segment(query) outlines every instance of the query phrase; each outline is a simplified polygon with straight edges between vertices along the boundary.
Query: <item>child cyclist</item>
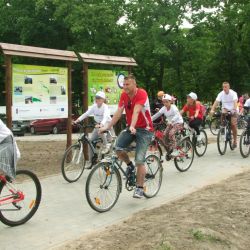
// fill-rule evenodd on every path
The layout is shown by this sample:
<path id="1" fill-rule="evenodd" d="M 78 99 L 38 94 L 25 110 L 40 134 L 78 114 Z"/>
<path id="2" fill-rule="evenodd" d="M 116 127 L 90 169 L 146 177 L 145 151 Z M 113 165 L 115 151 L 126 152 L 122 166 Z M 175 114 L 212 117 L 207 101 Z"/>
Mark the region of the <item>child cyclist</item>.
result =
<path id="1" fill-rule="evenodd" d="M 184 106 L 182 110 L 180 112 L 182 116 L 186 112 L 189 119 L 189 126 L 195 130 L 197 135 L 197 139 L 199 142 L 200 138 L 200 132 L 199 127 L 201 126 L 203 119 L 203 112 L 201 103 L 198 100 L 197 102 L 198 97 L 197 97 L 196 93 L 192 92 L 187 95 L 187 102 Z"/>
<path id="2" fill-rule="evenodd" d="M 179 152 L 177 150 L 173 150 L 176 148 L 176 141 L 175 134 L 183 128 L 183 119 L 176 105 L 172 104 L 172 96 L 165 94 L 162 99 L 162 101 L 164 105 L 156 114 L 152 116 L 152 120 L 154 121 L 155 120 L 163 114 L 166 118 L 168 122 L 166 130 L 164 132 L 164 138 L 165 144 L 167 148 L 168 155 L 170 155 L 174 157 L 178 156 Z"/>
<path id="3" fill-rule="evenodd" d="M 93 114 L 94 120 L 97 124 L 96 124 L 91 136 L 90 140 L 92 141 L 97 139 L 100 137 L 102 138 L 104 146 L 106 146 L 106 147 L 103 151 L 103 153 L 107 153 L 109 149 L 107 147 L 107 142 L 108 144 L 107 138 L 107 134 L 98 134 L 98 132 L 99 128 L 103 127 L 107 127 L 111 120 L 110 111 L 107 104 L 105 104 L 105 93 L 101 91 L 100 91 L 96 93 L 95 99 L 95 103 L 83 114 L 75 121 L 74 122 L 75 124 L 80 122 Z M 89 157 L 90 163 L 88 167 L 87 165 L 87 169 L 92 167 L 91 160 L 93 156 L 93 155 L 91 150 L 89 146 Z"/>

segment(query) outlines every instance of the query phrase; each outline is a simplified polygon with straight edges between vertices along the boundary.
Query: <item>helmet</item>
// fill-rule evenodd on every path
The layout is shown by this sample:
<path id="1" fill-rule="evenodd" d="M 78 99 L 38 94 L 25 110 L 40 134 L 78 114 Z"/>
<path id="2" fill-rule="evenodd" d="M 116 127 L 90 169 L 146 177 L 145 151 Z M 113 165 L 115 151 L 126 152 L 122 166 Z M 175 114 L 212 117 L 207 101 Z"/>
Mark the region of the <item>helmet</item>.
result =
<path id="1" fill-rule="evenodd" d="M 164 92 L 163 91 L 159 91 L 157 94 L 158 97 L 162 97 L 164 94 Z"/>

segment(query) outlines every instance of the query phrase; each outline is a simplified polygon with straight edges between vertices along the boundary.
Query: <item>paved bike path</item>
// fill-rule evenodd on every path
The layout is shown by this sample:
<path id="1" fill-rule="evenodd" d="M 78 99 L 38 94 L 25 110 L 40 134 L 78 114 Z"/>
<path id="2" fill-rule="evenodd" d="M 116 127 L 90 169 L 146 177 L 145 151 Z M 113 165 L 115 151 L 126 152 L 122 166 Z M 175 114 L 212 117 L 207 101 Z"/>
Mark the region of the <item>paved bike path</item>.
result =
<path id="1" fill-rule="evenodd" d="M 77 183 L 69 184 L 62 179 L 61 175 L 49 177 L 41 180 L 43 192 L 42 201 L 40 207 L 34 217 L 27 223 L 21 226 L 13 228 L 8 227 L 0 223 L 0 249 L 44 249 L 53 248 L 68 240 L 71 240 L 91 231 L 120 221 L 141 210 L 155 207 L 186 195 L 207 185 L 212 184 L 236 174 L 250 169 L 250 161 L 241 157 L 238 149 L 232 152 L 228 150 L 225 156 L 219 156 L 217 150 L 216 144 L 209 144 L 207 152 L 205 156 L 201 158 L 195 157 L 192 167 L 185 173 L 179 173 L 175 168 L 173 162 L 164 162 L 164 176 L 162 186 L 160 191 L 156 198 L 138 200 L 132 198 L 132 193 L 124 189 L 117 203 L 113 209 L 106 213 L 100 214 L 92 210 L 87 203 L 85 195 L 85 184 L 88 171 L 86 171 L 82 177 Z"/>

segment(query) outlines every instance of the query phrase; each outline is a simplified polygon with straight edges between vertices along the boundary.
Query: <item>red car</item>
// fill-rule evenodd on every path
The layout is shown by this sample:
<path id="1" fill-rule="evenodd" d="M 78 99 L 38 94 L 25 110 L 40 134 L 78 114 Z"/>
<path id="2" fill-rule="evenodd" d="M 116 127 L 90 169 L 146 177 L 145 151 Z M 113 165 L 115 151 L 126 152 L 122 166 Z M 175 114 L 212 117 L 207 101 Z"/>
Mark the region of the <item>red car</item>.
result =
<path id="1" fill-rule="evenodd" d="M 65 132 L 67 129 L 67 118 L 58 118 L 54 119 L 46 119 L 36 120 L 32 122 L 31 121 L 30 128 L 31 134 L 42 133 L 50 133 L 57 134 L 61 132 Z M 77 127 L 75 126 L 73 126 L 73 132 L 75 132 L 77 131 Z M 72 120 L 74 120 L 78 117 L 72 117 Z"/>

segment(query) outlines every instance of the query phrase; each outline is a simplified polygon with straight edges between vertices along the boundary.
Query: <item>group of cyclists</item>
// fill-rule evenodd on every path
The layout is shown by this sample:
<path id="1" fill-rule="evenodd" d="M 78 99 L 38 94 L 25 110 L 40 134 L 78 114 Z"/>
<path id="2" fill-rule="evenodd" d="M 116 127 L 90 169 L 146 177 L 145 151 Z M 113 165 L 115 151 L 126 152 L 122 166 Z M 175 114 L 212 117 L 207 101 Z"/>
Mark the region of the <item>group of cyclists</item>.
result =
<path id="1" fill-rule="evenodd" d="M 90 109 L 77 119 L 74 123 L 78 123 L 90 115 L 94 115 L 94 119 L 97 124 L 92 135 L 92 139 L 102 135 L 104 145 L 108 144 L 107 134 L 102 134 L 108 130 L 112 130 L 113 126 L 121 119 L 123 113 L 125 112 L 126 118 L 127 128 L 120 133 L 116 141 L 115 149 L 119 159 L 127 164 L 126 172 L 127 176 L 135 172 L 135 167 L 137 168 L 136 175 L 137 184 L 133 196 L 135 198 L 143 198 L 143 193 L 144 179 L 146 174 L 145 165 L 145 157 L 152 138 L 154 129 L 153 122 L 159 122 L 160 117 L 164 116 L 167 122 L 167 126 L 164 132 L 163 142 L 165 143 L 168 156 L 176 157 L 179 153 L 176 146 L 176 140 L 175 136 L 177 132 L 182 130 L 184 125 L 183 114 L 186 114 L 189 126 L 195 130 L 196 134 L 196 140 L 200 141 L 200 126 L 202 122 L 204 114 L 204 108 L 200 101 L 198 101 L 197 93 L 191 92 L 187 95 L 187 101 L 183 108 L 179 111 L 175 104 L 176 98 L 162 91 L 158 91 L 158 97 L 151 107 L 153 113 L 151 117 L 149 98 L 146 91 L 138 87 L 135 78 L 133 74 L 129 74 L 124 80 L 123 90 L 119 102 L 118 107 L 112 118 L 111 117 L 108 107 L 105 103 L 105 92 L 97 92 L 95 99 L 95 103 Z M 222 90 L 218 95 L 211 109 L 212 115 L 220 102 L 222 106 L 222 115 L 230 113 L 233 135 L 233 148 L 237 147 L 237 113 L 238 98 L 237 93 L 231 89 L 228 82 L 222 84 Z M 126 151 L 126 150 L 132 142 L 136 142 L 135 155 L 135 159 L 133 164 Z M 250 108 L 250 98 L 244 104 L 246 108 Z"/>
<path id="2" fill-rule="evenodd" d="M 104 145 L 103 154 L 107 153 L 109 149 L 108 146 L 112 138 L 109 133 L 103 133 L 109 130 L 114 134 L 113 127 L 121 118 L 124 112 L 126 116 L 127 129 L 123 130 L 117 138 L 115 148 L 116 153 L 120 160 L 126 163 L 127 167 L 126 172 L 127 176 L 134 174 L 137 167 L 136 176 L 136 186 L 133 197 L 142 199 L 144 182 L 146 172 L 145 167 L 145 160 L 146 154 L 153 137 L 154 126 L 153 122 L 159 122 L 160 117 L 164 116 L 167 122 L 166 128 L 164 132 L 163 142 L 166 146 L 168 156 L 176 157 L 179 153 L 176 144 L 176 133 L 182 130 L 184 123 L 183 114 L 186 114 L 189 126 L 196 132 L 196 140 L 200 141 L 200 126 L 202 122 L 204 114 L 204 107 L 198 99 L 197 93 L 191 92 L 188 94 L 186 103 L 180 111 L 175 104 L 176 98 L 159 90 L 157 101 L 150 107 L 148 95 L 144 89 L 138 87 L 134 74 L 130 74 L 124 78 L 123 90 L 121 94 L 117 110 L 112 117 L 108 106 L 105 102 L 105 93 L 101 91 L 97 92 L 95 98 L 95 103 L 82 115 L 73 122 L 76 124 L 88 117 L 93 115 L 96 125 L 91 136 L 91 140 L 101 137 Z M 236 92 L 231 89 L 228 82 L 222 83 L 222 90 L 218 95 L 212 106 L 210 113 L 213 114 L 219 103 L 221 103 L 222 111 L 222 117 L 230 112 L 231 126 L 233 134 L 233 148 L 237 148 L 237 133 L 238 97 Z M 14 149 L 9 148 L 8 153 L 15 156 L 14 160 L 16 165 L 16 160 L 19 156 L 19 151 L 13 138 L 11 131 L 0 120 L 0 144 L 7 142 L 12 142 L 11 144 Z M 136 142 L 134 163 L 130 158 L 126 150 L 132 142 Z M 244 102 L 242 106 L 249 112 L 250 106 L 250 98 L 248 97 Z M 6 173 L 14 177 L 14 171 L 12 168 L 12 172 Z M 5 168 L 0 165 L 0 169 L 6 172 Z M 91 168 L 91 163 L 85 168 Z M 88 154 L 91 154 L 91 149 Z"/>

